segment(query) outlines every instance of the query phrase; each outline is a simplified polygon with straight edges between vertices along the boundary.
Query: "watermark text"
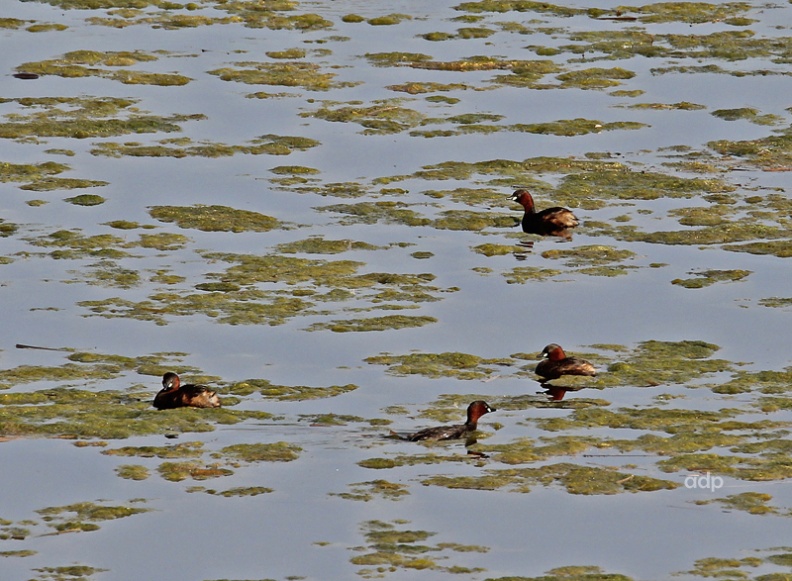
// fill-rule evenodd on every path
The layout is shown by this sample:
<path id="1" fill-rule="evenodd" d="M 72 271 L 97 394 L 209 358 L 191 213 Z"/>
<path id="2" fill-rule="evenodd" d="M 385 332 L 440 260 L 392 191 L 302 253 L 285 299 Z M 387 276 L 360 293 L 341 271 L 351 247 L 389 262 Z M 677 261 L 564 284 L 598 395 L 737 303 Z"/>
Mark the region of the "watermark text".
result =
<path id="1" fill-rule="evenodd" d="M 684 478 L 684 486 L 689 489 L 708 489 L 714 492 L 724 486 L 724 482 L 722 477 L 716 475 L 714 476 L 707 472 L 705 474 L 699 475 L 690 475 Z"/>

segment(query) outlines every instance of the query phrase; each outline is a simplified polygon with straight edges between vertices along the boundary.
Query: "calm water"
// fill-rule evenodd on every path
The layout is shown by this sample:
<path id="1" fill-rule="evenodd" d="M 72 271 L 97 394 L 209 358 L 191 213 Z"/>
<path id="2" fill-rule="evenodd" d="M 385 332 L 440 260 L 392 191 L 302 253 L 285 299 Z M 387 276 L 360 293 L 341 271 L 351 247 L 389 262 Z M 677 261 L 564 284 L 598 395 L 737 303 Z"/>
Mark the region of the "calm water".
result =
<path id="1" fill-rule="evenodd" d="M 535 422 L 570 415 L 564 407 L 536 407 L 538 385 L 512 365 L 482 381 L 395 374 L 363 360 L 379 354 L 462 352 L 490 359 L 537 352 L 554 341 L 577 353 L 597 344 L 635 346 L 645 341 L 700 340 L 720 346 L 717 356 L 751 371 L 781 371 L 790 365 L 790 309 L 761 307 L 760 299 L 790 296 L 788 258 L 725 251 L 718 245 L 635 243 L 590 226 L 625 216 L 642 232 L 680 229 L 676 210 L 711 204 L 701 196 L 618 199 L 612 196 L 553 197 L 566 172 L 476 173 L 431 179 L 418 171 L 439 163 L 607 156 L 638 171 L 724 179 L 734 200 L 789 192 L 789 166 L 766 171 L 748 161 L 723 159 L 706 147 L 710 141 L 760 139 L 789 128 L 789 48 L 739 61 L 713 55 L 630 56 L 607 61 L 563 49 L 588 32 L 642 31 L 654 35 L 708 35 L 746 30 L 789 46 L 790 6 L 768 4 L 740 14 L 754 22 L 623 22 L 532 11 L 466 12 L 453 2 L 320 1 L 292 6 L 282 16 L 317 15 L 329 21 L 328 29 L 277 29 L 220 21 L 199 26 L 168 27 L 172 15 L 220 19 L 235 15 L 228 3 L 205 0 L 192 9 L 145 7 L 124 12 L 26 1 L 6 2 L 2 16 L 26 21 L 0 29 L 3 123 L 36 113 L 18 100 L 24 97 L 128 98 L 145 115 L 200 115 L 204 118 L 179 122 L 180 131 L 75 138 L 43 136 L 0 141 L 0 218 L 19 227 L 0 241 L 4 336 L 1 367 L 67 365 L 63 352 L 15 349 L 16 342 L 133 357 L 181 351 L 180 365 L 220 379 L 221 387 L 253 377 L 288 386 L 359 386 L 337 397 L 298 401 L 244 395 L 232 409 L 272 412 L 275 418 L 215 426 L 213 432 L 137 437 L 84 448 L 56 438 L 16 438 L 0 443 L 0 519 L 32 531 L 26 538 L 0 541 L 2 581 L 79 577 L 98 581 L 246 579 L 416 579 L 533 577 L 564 566 L 591 566 L 637 579 L 667 579 L 705 558 L 764 558 L 789 542 L 790 493 L 787 480 L 756 482 L 725 477 L 723 490 L 686 489 L 606 495 L 571 494 L 557 483 L 531 484 L 531 491 L 455 489 L 421 484 L 433 476 L 471 476 L 512 467 L 497 460 L 467 460 L 461 442 L 439 450 L 450 461 L 372 470 L 358 462 L 438 451 L 380 437 L 389 429 L 354 420 L 337 427 L 316 427 L 309 418 L 324 412 L 391 421 L 395 430 L 436 422 L 420 415 L 446 393 L 485 398 L 504 409 L 482 421 L 487 447 L 560 436 L 636 439 L 642 430 L 601 428 L 550 433 Z M 164 316 L 163 322 L 95 316 L 79 302 L 117 297 L 137 303 L 165 290 L 187 295 L 232 265 L 207 258 L 206 252 L 277 255 L 277 245 L 311 238 L 365 242 L 377 249 L 297 256 L 316 260 L 359 260 L 361 273 L 432 274 L 433 300 L 405 310 L 377 310 L 366 290 L 277 324 L 227 325 L 204 313 Z M 482 244 L 514 245 L 521 240 L 516 228 L 440 228 L 385 219 L 368 224 L 322 206 L 395 201 L 431 220 L 447 211 L 520 216 L 506 194 L 526 179 L 545 180 L 536 203 L 570 205 L 583 222 L 572 242 L 537 238 L 531 252 L 488 257 L 472 250 Z M 300 457 L 292 462 L 241 462 L 229 477 L 171 482 L 156 474 L 161 459 L 102 455 L 102 449 L 203 441 L 206 464 L 223 461 L 210 455 L 227 445 L 281 442 L 299 445 Z M 681 410 L 741 409 L 741 421 L 791 422 L 789 411 L 758 414 L 753 392 L 729 396 L 662 383 L 651 389 L 628 386 L 578 395 L 607 400 L 612 408 L 643 409 L 668 395 Z M 94 151 L 104 143 L 153 145 L 186 137 L 194 144 L 246 145 L 265 134 L 315 139 L 318 146 L 284 155 L 101 156 Z M 503 60 L 551 60 L 560 67 L 537 87 L 515 86 L 495 80 L 509 70 L 450 71 L 375 65 L 367 53 L 422 53 L 441 63 L 485 55 Z M 116 236 L 133 243 L 142 232 L 187 236 L 176 248 L 130 249 L 128 256 L 101 263 L 99 257 L 54 258 L 36 242 L 59 230 Z M 282 226 L 267 232 L 207 232 L 153 219 L 151 206 L 219 205 L 274 216 Z M 23 64 L 58 58 L 76 51 L 138 51 L 158 58 L 126 67 L 92 63 L 89 76 L 20 80 L 10 76 Z M 210 70 L 294 61 L 318 65 L 318 74 L 334 74 L 329 88 L 224 81 Z M 52 535 L 39 510 L 85 502 L 137 506 L 151 511 L 101 523 L 96 531 Z M 371 521 L 390 524 L 398 530 L 426 531 L 428 552 L 405 555 L 394 567 L 358 564 L 354 558 L 374 551 Z M 479 116 L 472 123 L 503 126 L 577 119 L 645 124 L 642 128 L 567 136 L 509 131 L 461 131 L 457 115 Z M 623 276 L 591 276 L 541 253 L 599 244 L 633 252 Z M 425 121 L 393 132 L 368 132 L 355 118 L 335 123 L 315 116 L 323 106 L 334 110 L 349 106 L 410 109 Z M 561 462 L 605 468 L 682 483 L 688 472 L 661 472 L 655 455 L 597 455 L 556 456 L 518 468 Z M 1 164 L 38 164 L 65 163 L 63 177 L 108 182 L 103 187 L 30 191 Z M 109 381 L 44 380 L 11 385 L 8 394 L 65 386 L 93 390 L 158 389 L 159 377 L 130 370 Z M 354 332 L 308 331 L 311 324 L 391 314 L 434 317 L 436 322 L 417 328 Z M 609 87 L 563 87 L 555 75 L 594 67 L 626 69 L 635 75 Z M 746 492 L 769 494 L 778 513 L 761 515 L 704 502 Z M 670 283 L 697 271 L 750 269 L 748 278 L 695 290 Z M 185 75 L 186 85 L 125 84 L 107 75 L 122 69 Z M 678 145 L 715 167 L 704 176 L 665 165 Z M 505 275 L 519 267 L 560 268 L 561 274 L 549 281 L 509 284 Z M 396 500 L 375 493 L 369 501 L 344 496 L 380 478 L 408 492 Z M 127 289 L 98 281 L 96 273 L 110 266 L 138 272 L 141 280 Z M 717 116 L 713 111 L 744 108 L 775 117 L 766 124 Z M 306 184 L 282 184 L 279 166 L 314 168 Z M 144 464 L 152 475 L 139 481 L 118 477 L 118 466 Z M 205 492 L 259 486 L 273 490 L 256 496 L 227 497 Z M 389 87 L 406 83 L 440 83 L 446 87 L 412 95 Z M 718 65 L 722 72 L 656 72 L 661 67 Z M 64 199 L 90 192 L 106 199 L 101 205 L 80 206 Z M 750 577 L 791 568 L 765 561 L 747 570 Z M 683 103 L 702 105 L 696 110 L 630 105 Z M 453 38 L 462 27 L 488 29 L 472 38 Z M 121 230 L 107 225 L 120 219 L 138 223 L 138 229 Z M 184 280 L 169 287 L 155 273 L 174 273 Z M 67 29 L 31 32 L 32 24 L 63 24 Z M 756 218 L 786 225 L 789 240 L 789 214 Z M 286 291 L 294 286 L 275 280 L 258 287 Z M 448 130 L 450 135 L 427 138 L 411 131 Z M 560 53 L 537 57 L 535 47 L 559 47 Z M 128 19 L 124 28 L 93 19 Z M 426 40 L 428 33 L 448 33 L 452 39 Z M 402 14 L 384 26 L 371 19 Z M 92 567 L 70 576 L 65 566 Z M 412 558 L 432 559 L 434 566 L 420 566 Z M 287 59 L 272 52 L 301 49 Z M 481 195 L 452 196 L 467 187 Z M 385 303 L 409 307 L 410 298 Z M 344 22 L 353 13 L 365 21 Z"/>

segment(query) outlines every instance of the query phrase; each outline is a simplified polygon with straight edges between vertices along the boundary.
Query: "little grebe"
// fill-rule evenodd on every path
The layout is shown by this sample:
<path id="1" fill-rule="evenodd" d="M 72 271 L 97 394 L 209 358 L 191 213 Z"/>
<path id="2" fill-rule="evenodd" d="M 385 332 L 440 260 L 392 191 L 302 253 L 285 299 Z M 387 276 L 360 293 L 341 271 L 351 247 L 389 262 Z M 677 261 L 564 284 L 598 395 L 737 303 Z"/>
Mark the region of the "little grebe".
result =
<path id="1" fill-rule="evenodd" d="M 577 226 L 579 221 L 570 210 L 562 207 L 551 207 L 536 213 L 532 196 L 526 189 L 518 189 L 510 197 L 521 204 L 525 210 L 521 225 L 524 232 L 533 234 L 569 237 L 568 230 Z"/>
<path id="2" fill-rule="evenodd" d="M 401 439 L 410 441 L 459 439 L 475 432 L 477 428 L 477 423 L 480 417 L 487 413 L 497 411 L 482 400 L 478 400 L 471 403 L 467 409 L 467 420 L 464 424 L 427 428 L 411 434 L 401 435 L 391 431 L 391 434 Z"/>
<path id="3" fill-rule="evenodd" d="M 573 375 L 596 376 L 596 368 L 589 362 L 580 358 L 568 357 L 560 346 L 556 344 L 548 344 L 542 352 L 542 355 L 548 357 L 538 364 L 534 372 L 543 378 L 542 382 L 558 378 L 564 375 Z"/>
<path id="4" fill-rule="evenodd" d="M 153 406 L 159 409 L 169 409 L 181 407 L 192 407 L 207 408 L 220 407 L 221 404 L 216 392 L 203 385 L 187 384 L 181 385 L 179 376 L 172 372 L 164 373 L 162 381 L 163 389 L 158 392 L 153 401 Z"/>

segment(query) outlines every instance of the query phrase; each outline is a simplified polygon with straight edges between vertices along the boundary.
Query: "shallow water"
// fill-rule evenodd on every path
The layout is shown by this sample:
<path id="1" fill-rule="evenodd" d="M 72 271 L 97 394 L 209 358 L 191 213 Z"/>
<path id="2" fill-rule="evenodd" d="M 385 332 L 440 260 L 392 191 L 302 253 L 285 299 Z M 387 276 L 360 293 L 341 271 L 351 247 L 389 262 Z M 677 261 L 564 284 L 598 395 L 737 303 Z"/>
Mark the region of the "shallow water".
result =
<path id="1" fill-rule="evenodd" d="M 124 10 L 55 1 L 9 3 L 0 23 L 0 65 L 6 73 L 0 103 L 0 284 L 6 333 L 0 352 L 0 488 L 0 577 L 5 580 L 164 578 L 180 581 L 235 579 L 467 578 L 650 579 L 789 575 L 790 457 L 789 360 L 790 131 L 788 6 L 684 3 L 619 7 L 569 2 L 561 5 L 335 1 L 304 4 L 258 2 L 140 3 Z M 551 341 L 594 361 L 602 373 L 554 403 L 541 393 L 531 369 Z M 427 446 L 383 438 L 390 429 L 405 431 L 439 422 L 461 422 L 468 402 L 481 397 L 500 409 L 480 422 L 479 457 L 467 455 L 463 443 Z M 570 241 L 524 235 L 515 227 L 521 213 L 507 197 L 516 185 L 533 190 L 539 208 L 560 204 L 572 208 L 582 223 Z M 157 412 L 148 406 L 166 369 L 211 384 L 227 402 L 224 410 Z M 220 206 L 230 213 L 213 228 L 157 218 L 155 207 L 170 206 L 186 221 L 194 205 Z M 217 73 L 277 65 L 316 64 L 317 69 L 235 83 Z M 129 119 L 179 126 L 116 133 L 93 123 Z M 184 85 L 126 83 L 141 72 L 190 77 Z M 243 455 L 281 441 L 293 446 L 293 460 Z M 238 210 L 274 217 L 277 225 L 257 231 Z M 432 317 L 372 327 L 373 317 Z M 66 166 L 49 177 L 31 166 L 47 162 Z M 104 198 L 97 206 L 66 200 L 84 193 Z M 714 478 L 709 488 L 690 488 L 690 476 Z M 262 136 L 291 149 L 262 150 Z M 258 307 L 290 302 L 291 307 L 262 314 Z M 386 355 L 402 359 L 403 367 L 371 359 Z M 114 110 L 96 100 L 131 100 Z M 39 72 L 37 80 L 16 79 L 15 72 Z M 82 131 L 52 135 L 73 121 Z M 63 24 L 66 28 L 35 31 L 36 24 Z M 517 73 L 533 66 L 543 71 L 535 78 Z M 167 465 L 191 463 L 180 477 Z M 608 20 L 618 10 L 635 21 Z M 18 349 L 16 343 L 64 350 Z M 191 442 L 196 455 L 175 453 Z M 96 180 L 104 185 L 51 180 Z"/>

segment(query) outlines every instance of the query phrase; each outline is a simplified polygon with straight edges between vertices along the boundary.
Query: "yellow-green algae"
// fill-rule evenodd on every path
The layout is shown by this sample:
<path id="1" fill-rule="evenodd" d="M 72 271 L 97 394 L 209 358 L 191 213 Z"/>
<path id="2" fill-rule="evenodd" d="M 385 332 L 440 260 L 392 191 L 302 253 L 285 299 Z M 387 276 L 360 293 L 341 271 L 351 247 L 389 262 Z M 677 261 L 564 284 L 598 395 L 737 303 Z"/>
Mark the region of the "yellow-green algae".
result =
<path id="1" fill-rule="evenodd" d="M 353 86 L 355 83 L 334 81 L 335 73 L 322 72 L 321 66 L 314 63 L 296 61 L 267 63 L 263 62 L 245 62 L 235 63 L 235 67 L 226 67 L 209 71 L 209 73 L 217 76 L 224 81 L 231 81 L 249 84 L 297 87 L 311 91 L 325 91 L 336 88 Z"/>
<path id="2" fill-rule="evenodd" d="M 743 119 L 747 120 L 755 124 L 762 125 L 778 125 L 783 119 L 779 116 L 770 114 L 766 115 L 760 115 L 758 110 L 754 108 L 739 108 L 735 109 L 721 109 L 713 111 L 712 115 L 728 121 L 733 121 Z"/>
<path id="3" fill-rule="evenodd" d="M 163 479 L 173 482 L 180 482 L 189 478 L 200 481 L 215 478 L 230 476 L 234 474 L 233 470 L 221 467 L 217 464 L 206 464 L 202 462 L 194 461 L 190 462 L 163 462 L 156 468 Z"/>
<path id="4" fill-rule="evenodd" d="M 498 577 L 491 577 L 486 581 L 633 581 L 633 578 L 622 574 L 612 573 L 607 573 L 601 568 L 597 566 L 587 566 L 567 566 L 550 569 L 543 575 L 536 577 L 518 576 Z"/>
<path id="5" fill-rule="evenodd" d="M 497 372 L 500 366 L 509 365 L 509 360 L 494 358 L 488 359 L 469 354 L 454 352 L 447 352 L 438 354 L 422 353 L 414 353 L 403 355 L 382 354 L 365 358 L 365 363 L 388 366 L 387 373 L 401 376 L 406 375 L 417 374 L 432 378 L 453 377 L 460 379 L 482 379 L 488 377 Z"/>
<path id="6" fill-rule="evenodd" d="M 712 557 L 696 560 L 694 569 L 678 573 L 678 574 L 706 578 L 753 579 L 757 581 L 786 581 L 789 577 L 788 569 L 792 563 L 792 548 L 784 545 L 767 549 L 752 551 L 763 555 L 738 558 L 726 558 Z M 752 575 L 759 566 L 770 572 L 757 577 Z M 772 571 L 776 568 L 781 568 L 781 571 Z"/>
<path id="7" fill-rule="evenodd" d="M 256 392 L 267 398 L 282 401 L 304 401 L 338 396 L 354 390 L 359 386 L 351 384 L 341 386 L 337 385 L 322 387 L 315 387 L 299 385 L 294 386 L 274 384 L 265 379 L 249 379 L 232 385 L 227 389 L 228 393 L 241 396 L 246 396 Z"/>
<path id="8" fill-rule="evenodd" d="M 308 327 L 309 331 L 324 330 L 329 330 L 336 333 L 353 332 L 384 331 L 389 330 L 420 327 L 437 322 L 436 318 L 429 316 L 388 315 L 386 316 L 361 318 L 357 319 L 336 320 L 320 323 L 315 323 Z"/>
<path id="9" fill-rule="evenodd" d="M 522 468 L 485 470 L 482 476 L 431 476 L 422 480 L 422 484 L 441 486 L 454 489 L 475 489 L 494 490 L 502 488 L 516 492 L 530 492 L 531 485 L 538 484 L 545 486 L 557 483 L 564 487 L 568 493 L 589 495 L 600 494 L 610 495 L 625 492 L 645 492 L 677 488 L 679 484 L 671 481 L 621 472 L 611 467 L 581 466 L 569 463 L 558 463 L 535 468 Z"/>
<path id="10" fill-rule="evenodd" d="M 299 458 L 299 453 L 303 450 L 299 446 L 285 442 L 276 442 L 274 443 L 238 444 L 227 446 L 221 449 L 218 455 L 222 454 L 233 459 L 249 462 L 287 462 L 295 460 Z"/>
<path id="11" fill-rule="evenodd" d="M 204 451 L 202 442 L 185 442 L 168 446 L 127 446 L 119 448 L 102 450 L 102 454 L 117 456 L 152 458 L 196 458 L 202 456 Z"/>
<path id="12" fill-rule="evenodd" d="M 787 308 L 792 306 L 792 298 L 788 297 L 772 297 L 768 298 L 760 299 L 757 303 L 765 307 L 782 308 Z"/>
<path id="13" fill-rule="evenodd" d="M 35 181 L 21 186 L 20 190 L 31 191 L 48 191 L 57 190 L 80 189 L 107 186 L 109 182 L 98 180 L 93 180 L 70 178 L 63 178 L 51 177 Z M 105 199 L 100 196 L 85 194 L 65 200 L 78 205 L 98 205 L 94 202 L 102 203 Z"/>
<path id="14" fill-rule="evenodd" d="M 69 505 L 40 509 L 36 511 L 47 525 L 59 533 L 68 532 L 92 531 L 100 528 L 96 523 L 123 518 L 147 512 L 152 509 L 129 506 L 108 505 L 91 502 L 79 502 Z"/>
<path id="15" fill-rule="evenodd" d="M 359 250 L 376 250 L 382 248 L 377 246 L 364 242 L 347 239 L 333 240 L 329 240 L 320 235 L 318 236 L 313 236 L 303 240 L 280 244 L 276 248 L 277 251 L 284 253 L 331 254 L 336 254 L 348 251 Z"/>
<path id="16" fill-rule="evenodd" d="M 401 106 L 399 100 L 389 100 L 376 103 L 367 107 L 363 107 L 361 102 L 356 102 L 337 108 L 332 108 L 328 103 L 312 113 L 300 113 L 302 117 L 314 117 L 332 122 L 355 122 L 364 127 L 363 134 L 387 134 L 398 133 L 419 125 L 424 119 L 424 115 L 414 110 Z"/>
<path id="17" fill-rule="evenodd" d="M 241 497 L 256 496 L 263 494 L 274 492 L 274 489 L 260 486 L 242 487 L 235 487 L 223 491 L 219 491 L 212 489 L 206 489 L 203 487 L 196 486 L 188 488 L 187 492 L 204 492 L 208 494 L 223 496 L 227 498 L 232 497 Z"/>
<path id="18" fill-rule="evenodd" d="M 44 162 L 36 164 L 17 164 L 6 162 L 0 162 L 0 182 L 17 182 L 28 181 L 32 183 L 44 181 L 50 179 L 54 176 L 69 170 L 69 166 L 53 162 Z"/>
<path id="19" fill-rule="evenodd" d="M 428 570 L 470 575 L 484 570 L 480 568 L 470 568 L 457 566 L 439 565 L 438 560 L 446 561 L 452 557 L 454 553 L 467 553 L 471 552 L 486 553 L 490 549 L 482 546 L 464 545 L 453 542 L 442 542 L 435 544 L 426 544 L 428 540 L 438 533 L 426 531 L 405 529 L 406 521 L 387 522 L 372 520 L 362 523 L 361 528 L 366 542 L 365 546 L 351 548 L 357 555 L 350 558 L 351 564 L 366 568 L 358 569 L 357 574 L 365 578 L 378 578 L 389 572 L 417 570 Z"/>
<path id="20" fill-rule="evenodd" d="M 698 272 L 690 272 L 698 278 L 686 279 L 673 279 L 671 283 L 685 288 L 694 289 L 707 287 L 719 282 L 734 282 L 742 280 L 749 276 L 753 272 L 748 270 L 723 270 L 711 269 Z"/>
<path id="21" fill-rule="evenodd" d="M 23 63 L 16 68 L 20 72 L 42 75 L 55 75 L 68 78 L 75 78 L 91 76 L 96 76 L 118 81 L 125 84 L 141 84 L 167 86 L 179 86 L 188 84 L 192 79 L 183 75 L 170 73 L 149 73 L 131 69 L 115 70 L 120 67 L 129 67 L 144 62 L 157 61 L 158 57 L 152 54 L 139 51 L 104 52 L 85 50 L 68 52 L 59 59 Z"/>
<path id="22" fill-rule="evenodd" d="M 304 151 L 320 145 L 318 141 L 308 138 L 296 136 L 282 136 L 269 134 L 258 137 L 242 145 L 205 141 L 196 143 L 187 138 L 159 140 L 153 144 L 143 144 L 135 142 L 118 143 L 114 142 L 109 142 L 96 143 L 90 152 L 92 155 L 119 158 L 124 156 L 137 157 L 171 157 L 175 158 L 194 157 L 202 157 L 213 158 L 233 156 L 237 154 L 260 155 L 288 155 L 295 151 Z"/>
<path id="23" fill-rule="evenodd" d="M 206 291 L 195 293 L 168 291 L 155 292 L 146 300 L 136 302 L 119 297 L 77 303 L 100 316 L 111 318 L 118 317 L 152 321 L 161 325 L 168 324 L 167 316 L 188 316 L 203 314 L 225 324 L 281 324 L 295 316 L 309 314 L 328 314 L 324 309 L 318 309 L 321 303 L 364 302 L 363 310 L 402 309 L 411 302 L 436 301 L 438 292 L 452 292 L 456 289 L 442 289 L 426 284 L 435 277 L 430 274 L 407 275 L 392 273 L 356 274 L 362 263 L 348 260 L 326 261 L 278 255 L 259 256 L 216 253 L 203 253 L 204 258 L 213 262 L 229 262 L 234 264 L 221 273 L 207 273 L 208 279 L 222 281 L 222 287 L 198 286 Z M 402 325 L 411 323 L 394 318 L 381 320 L 379 324 Z M 347 323 L 361 330 L 378 322 L 366 323 Z M 361 307 L 350 305 L 347 310 L 360 313 Z M 276 287 L 258 285 L 278 283 Z"/>
<path id="24" fill-rule="evenodd" d="M 233 232 L 237 233 L 249 231 L 258 232 L 265 232 L 278 227 L 279 223 L 275 218 L 252 211 L 236 209 L 225 206 L 215 205 L 208 206 L 154 206 L 150 208 L 149 212 L 152 217 L 160 221 L 176 223 L 179 227 L 187 229 L 196 229 L 209 232 Z"/>
<path id="25" fill-rule="evenodd" d="M 754 515 L 779 514 L 779 510 L 775 507 L 768 504 L 772 499 L 772 495 L 768 494 L 755 492 L 745 492 L 721 498 L 706 500 L 698 500 L 694 504 L 703 505 L 717 503 L 728 509 L 744 511 Z"/>
<path id="26" fill-rule="evenodd" d="M 769 171 L 789 171 L 792 166 L 792 129 L 787 128 L 760 139 L 735 141 L 725 140 L 712 141 L 707 144 L 710 148 L 725 157 L 726 162 L 731 158 L 739 158 L 739 164 L 748 164 Z"/>
<path id="27" fill-rule="evenodd" d="M 331 493 L 331 495 L 350 500 L 363 501 L 367 502 L 374 499 L 382 499 L 398 501 L 410 494 L 407 486 L 403 484 L 395 483 L 382 479 L 377 479 L 372 481 L 350 484 L 351 492 Z"/>
<path id="28" fill-rule="evenodd" d="M 618 262 L 633 258 L 637 255 L 630 250 L 622 249 L 618 249 L 612 246 L 602 245 L 588 245 L 562 250 L 554 249 L 542 252 L 541 256 L 546 259 L 561 260 L 565 260 L 565 265 L 572 268 L 576 268 L 584 266 L 595 266 Z"/>
<path id="29" fill-rule="evenodd" d="M 131 465 L 127 464 L 118 466 L 115 470 L 117 475 L 121 478 L 125 479 L 138 481 L 145 480 L 149 477 L 150 473 L 149 469 L 141 465 Z"/>
<path id="30" fill-rule="evenodd" d="M 29 581 L 89 581 L 94 575 L 108 571 L 108 569 L 100 568 L 87 565 L 74 564 L 63 566 L 34 568 L 33 570 L 42 575 Z"/>
<path id="31" fill-rule="evenodd" d="M 86 270 L 71 271 L 78 275 L 76 278 L 64 281 L 70 283 L 81 283 L 91 285 L 97 285 L 112 288 L 120 288 L 127 289 L 137 286 L 141 283 L 142 278 L 138 272 L 134 270 L 122 267 L 112 261 L 107 260 L 103 260 L 98 263 L 90 265 Z"/>
<path id="32" fill-rule="evenodd" d="M 27 114 L 20 113 L 6 114 L 4 122 L 0 123 L 0 138 L 15 139 L 33 139 L 40 140 L 47 137 L 67 137 L 81 139 L 132 134 L 181 131 L 181 122 L 206 119 L 204 115 L 174 115 L 165 117 L 146 114 L 136 108 L 137 100 L 109 97 L 29 97 L 25 98 L 4 99 L 3 102 L 14 101 L 22 107 Z M 66 167 L 59 164 L 52 164 L 45 167 Z"/>
<path id="33" fill-rule="evenodd" d="M 64 199 L 68 202 L 74 205 L 85 206 L 93 206 L 102 204 L 107 200 L 103 197 L 98 195 L 88 194 L 82 194 L 80 195 Z"/>

